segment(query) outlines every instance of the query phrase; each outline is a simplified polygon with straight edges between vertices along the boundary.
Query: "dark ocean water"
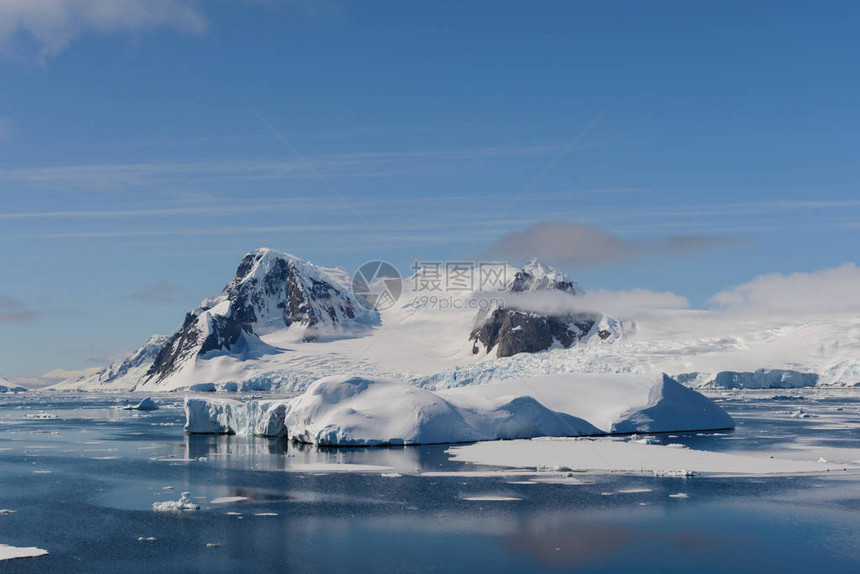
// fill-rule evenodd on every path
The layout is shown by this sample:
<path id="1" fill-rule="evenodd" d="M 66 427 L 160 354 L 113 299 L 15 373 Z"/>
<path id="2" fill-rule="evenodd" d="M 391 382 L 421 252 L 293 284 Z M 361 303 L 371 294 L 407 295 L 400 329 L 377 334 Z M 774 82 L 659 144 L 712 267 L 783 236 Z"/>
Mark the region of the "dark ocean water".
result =
<path id="1" fill-rule="evenodd" d="M 0 517 L 0 543 L 45 548 L 49 556 L 0 563 L 1 572 L 452 572 L 586 571 L 591 572 L 860 572 L 860 476 L 850 473 L 801 477 L 679 478 L 601 474 L 584 475 L 578 484 L 523 484 L 514 476 L 417 476 L 416 471 L 476 471 L 480 468 L 449 461 L 444 446 L 377 449 L 318 449 L 271 438 L 184 436 L 179 397 L 159 398 L 164 408 L 148 414 L 117 409 L 124 396 L 68 395 L 0 396 L 0 508 L 16 511 Z M 657 439 L 710 450 L 765 452 L 786 441 L 860 449 L 860 401 L 848 396 L 828 399 L 748 400 L 722 403 L 739 422 L 737 432 L 664 436 Z M 202 508 L 194 513 L 153 512 L 152 502 L 176 499 L 186 490 Z M 332 467 L 300 466 L 319 463 L 391 466 L 397 471 L 332 472 Z M 803 408 L 811 418 L 787 418 L 783 414 Z M 247 501 L 213 504 L 216 498 L 242 496 Z M 521 500 L 463 500 L 470 497 L 507 497 Z M 44 411 L 57 419 L 25 418 Z M 689 498 L 671 498 L 680 491 Z"/>

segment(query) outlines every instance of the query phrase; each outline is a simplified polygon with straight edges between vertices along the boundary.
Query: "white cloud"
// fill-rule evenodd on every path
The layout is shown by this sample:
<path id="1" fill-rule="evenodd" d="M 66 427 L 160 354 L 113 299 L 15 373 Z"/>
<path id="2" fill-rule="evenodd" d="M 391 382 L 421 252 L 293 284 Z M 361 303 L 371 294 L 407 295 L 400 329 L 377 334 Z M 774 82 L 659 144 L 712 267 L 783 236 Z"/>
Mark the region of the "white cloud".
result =
<path id="1" fill-rule="evenodd" d="M 654 239 L 636 241 L 620 237 L 604 229 L 561 220 L 540 221 L 523 231 L 509 233 L 489 246 L 486 253 L 488 257 L 520 262 L 534 258 L 570 268 L 579 269 L 621 263 L 643 256 L 653 255 L 674 256 L 688 256 L 710 249 L 731 245 L 738 242 L 738 238 L 716 235 L 677 235 Z"/>
<path id="2" fill-rule="evenodd" d="M 195 3 L 188 0 L 0 0 L 0 52 L 13 53 L 24 47 L 33 47 L 40 58 L 55 56 L 68 46 L 76 38 L 86 33 L 97 33 L 104 34 L 138 32 L 164 27 L 189 32 L 199 32 L 206 28 L 207 22 Z"/>
<path id="3" fill-rule="evenodd" d="M 580 312 L 601 312 L 616 318 L 625 319 L 638 316 L 642 312 L 651 310 L 680 309 L 688 309 L 689 303 L 685 297 L 669 292 L 659 292 L 642 289 L 612 291 L 604 289 L 598 289 L 575 296 L 556 290 L 498 294 L 497 298 L 504 300 L 505 307 L 551 315 L 561 315 Z"/>
<path id="4" fill-rule="evenodd" d="M 797 316 L 815 313 L 843 313 L 860 312 L 860 269 L 853 263 L 847 263 L 840 266 L 810 273 L 772 274 L 760 276 L 749 282 L 719 293 L 710 299 L 710 303 L 729 310 L 737 310 L 761 314 L 772 314 L 785 313 Z"/>

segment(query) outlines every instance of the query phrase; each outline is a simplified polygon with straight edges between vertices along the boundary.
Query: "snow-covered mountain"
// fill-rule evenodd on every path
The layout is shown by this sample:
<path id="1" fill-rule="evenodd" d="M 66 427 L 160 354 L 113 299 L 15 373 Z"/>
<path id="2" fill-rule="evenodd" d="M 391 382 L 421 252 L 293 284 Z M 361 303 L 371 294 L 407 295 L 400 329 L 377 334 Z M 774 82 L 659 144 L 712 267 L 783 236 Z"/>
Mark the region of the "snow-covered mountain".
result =
<path id="1" fill-rule="evenodd" d="M 0 393 L 17 392 L 26 392 L 28 389 L 14 384 L 2 377 L 0 377 Z"/>
<path id="2" fill-rule="evenodd" d="M 357 303 L 349 288 L 350 276 L 341 270 L 321 268 L 289 254 L 269 249 L 260 249 L 249 253 L 243 258 L 234 276 L 219 296 L 204 301 L 197 309 L 188 313 L 182 325 L 159 351 L 146 375 L 146 382 L 157 384 L 183 369 L 198 357 L 220 352 L 241 356 L 247 359 L 277 351 L 260 340 L 260 335 L 286 329 L 298 340 L 310 342 L 320 338 L 346 333 L 362 326 L 377 324 L 379 320 L 377 312 L 366 310 Z"/>
<path id="3" fill-rule="evenodd" d="M 575 295 L 583 292 L 577 283 L 573 282 L 566 274 L 550 266 L 545 265 L 536 259 L 532 259 L 521 268 L 516 270 L 509 282 L 508 290 L 515 293 L 555 290 Z"/>
<path id="4" fill-rule="evenodd" d="M 206 299 L 195 309 L 187 313 L 180 327 L 169 337 L 158 335 L 151 337 L 145 345 L 123 360 L 92 374 L 66 379 L 55 388 L 124 389 L 174 387 L 163 382 L 185 371 L 193 371 L 197 361 L 220 356 L 245 361 L 279 353 L 279 349 L 263 342 L 259 336 L 277 332 L 285 339 L 306 343 L 322 339 L 353 335 L 379 323 L 379 313 L 360 307 L 349 289 L 350 277 L 344 270 L 320 267 L 284 252 L 264 248 L 250 252 L 243 257 L 234 276 L 218 296 Z"/>
<path id="5" fill-rule="evenodd" d="M 536 260 L 532 260 L 515 272 L 508 286 L 508 292 L 523 296 L 518 305 L 526 304 L 525 308 L 503 307 L 481 312 L 469 338 L 473 343 L 472 354 L 491 353 L 498 357 L 508 357 L 521 353 L 532 353 L 544 351 L 556 345 L 566 348 L 597 335 L 603 341 L 621 333 L 611 328 L 611 320 L 593 312 L 572 312 L 564 309 L 576 304 L 572 299 L 567 306 L 563 301 L 557 301 L 558 312 L 528 309 L 528 295 L 538 295 L 549 292 L 569 300 L 583 293 L 579 286 L 562 272 L 542 264 Z"/>
<path id="6" fill-rule="evenodd" d="M 808 384 L 853 385 L 860 382 L 860 316 L 821 312 L 793 313 L 776 316 L 744 312 L 655 307 L 639 308 L 618 304 L 617 297 L 636 298 L 637 292 L 623 292 L 613 298 L 609 292 L 586 293 L 564 274 L 533 260 L 522 268 L 506 267 L 504 283 L 497 292 L 464 291 L 429 306 L 427 297 L 407 278 L 398 304 L 378 312 L 362 308 L 351 292 L 349 275 L 342 270 L 323 268 L 283 252 L 261 249 L 247 254 L 222 292 L 190 312 L 170 337 L 154 337 L 128 358 L 92 374 L 70 378 L 56 387 L 101 390 L 167 391 L 176 389 L 265 391 L 270 389 L 301 390 L 320 377 L 345 375 L 405 380 L 429 390 L 519 379 L 525 376 L 582 373 L 674 374 L 691 386 L 759 386 Z M 489 301 L 503 302 L 487 308 L 470 304 Z"/>
<path id="7" fill-rule="evenodd" d="M 169 338 L 162 335 L 154 335 L 140 348 L 125 358 L 100 369 L 93 371 L 88 370 L 65 379 L 53 387 L 58 389 L 73 388 L 81 388 L 91 390 L 132 390 L 145 378 L 155 359 L 168 342 Z"/>

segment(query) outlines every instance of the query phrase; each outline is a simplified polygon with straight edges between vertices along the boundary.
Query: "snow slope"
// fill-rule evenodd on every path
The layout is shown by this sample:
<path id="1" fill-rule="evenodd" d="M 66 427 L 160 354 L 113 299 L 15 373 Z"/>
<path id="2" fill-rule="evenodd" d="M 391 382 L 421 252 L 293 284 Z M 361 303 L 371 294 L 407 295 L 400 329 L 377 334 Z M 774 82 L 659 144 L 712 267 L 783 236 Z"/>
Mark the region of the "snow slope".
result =
<path id="1" fill-rule="evenodd" d="M 381 445 L 451 443 L 550 436 L 573 436 L 615 433 L 685 431 L 733 428 L 735 423 L 724 411 L 707 398 L 667 377 L 657 379 L 619 375 L 569 375 L 523 379 L 519 381 L 434 392 L 401 382 L 357 377 L 328 377 L 315 382 L 299 397 L 278 401 L 237 401 L 220 398 L 187 398 L 185 404 L 187 433 L 232 433 L 290 437 L 295 441 L 325 445 Z"/>

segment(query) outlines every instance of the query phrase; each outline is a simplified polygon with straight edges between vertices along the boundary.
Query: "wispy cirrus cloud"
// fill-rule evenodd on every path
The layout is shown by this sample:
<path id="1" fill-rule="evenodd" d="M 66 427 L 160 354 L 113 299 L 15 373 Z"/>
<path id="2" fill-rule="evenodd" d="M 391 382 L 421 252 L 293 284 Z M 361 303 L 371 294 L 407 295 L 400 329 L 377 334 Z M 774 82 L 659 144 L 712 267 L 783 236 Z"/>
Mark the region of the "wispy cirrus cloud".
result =
<path id="1" fill-rule="evenodd" d="M 42 318 L 42 313 L 37 310 L 27 308 L 23 301 L 15 298 L 0 295 L 0 324 L 9 323 L 30 323 Z"/>
<path id="2" fill-rule="evenodd" d="M 526 146 L 522 147 L 495 147 L 453 150 L 426 150 L 399 152 L 377 152 L 324 155 L 305 158 L 306 161 L 290 158 L 239 158 L 210 161 L 90 164 L 82 165 L 48 166 L 0 170 L 0 181 L 50 186 L 57 190 L 113 191 L 168 182 L 173 183 L 192 180 L 196 182 L 232 180 L 241 181 L 261 181 L 294 178 L 312 178 L 316 176 L 308 167 L 329 178 L 383 177 L 432 171 L 452 162 L 464 162 L 497 158 L 534 157 L 552 153 L 558 148 L 551 146 Z"/>
<path id="3" fill-rule="evenodd" d="M 614 234 L 606 229 L 560 220 L 549 220 L 539 222 L 522 231 L 511 232 L 491 244 L 484 253 L 489 257 L 513 261 L 523 261 L 534 257 L 570 268 L 581 269 L 626 262 L 641 257 L 655 255 L 675 257 L 692 255 L 707 250 L 735 245 L 741 241 L 737 237 L 721 235 L 678 235 L 649 239 L 631 240 Z"/>
<path id="4" fill-rule="evenodd" d="M 0 52 L 8 56 L 26 56 L 35 52 L 36 57 L 43 60 L 58 54 L 77 38 L 87 33 L 110 34 L 143 32 L 159 28 L 170 28 L 185 32 L 202 32 L 207 26 L 207 21 L 195 1 L 184 0 L 3 0 L 0 4 Z"/>

